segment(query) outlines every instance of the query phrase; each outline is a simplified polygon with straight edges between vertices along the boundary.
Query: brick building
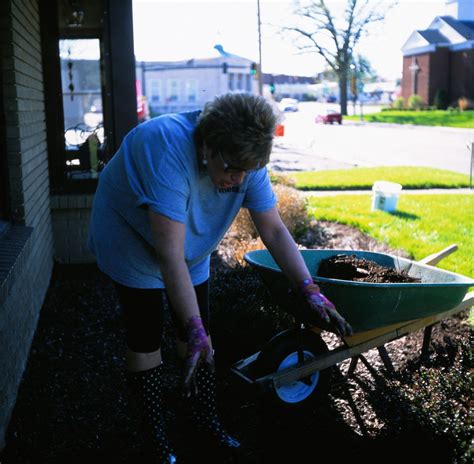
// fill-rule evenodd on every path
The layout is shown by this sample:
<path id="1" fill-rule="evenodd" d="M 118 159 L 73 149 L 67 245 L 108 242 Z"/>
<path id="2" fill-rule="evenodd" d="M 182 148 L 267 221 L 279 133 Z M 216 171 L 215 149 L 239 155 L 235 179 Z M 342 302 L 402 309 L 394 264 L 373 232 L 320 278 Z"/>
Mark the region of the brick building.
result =
<path id="1" fill-rule="evenodd" d="M 84 245 L 88 226 L 88 218 L 100 167 L 116 149 L 124 136 L 137 122 L 137 104 L 135 86 L 135 66 L 133 49 L 132 0 L 84 0 L 80 2 L 61 0 L 1 0 L 0 6 L 0 303 L 0 451 L 5 445 L 6 433 L 53 268 L 55 262 L 82 262 L 88 259 Z M 98 117 L 104 122 L 92 133 L 85 122 L 85 118 Z M 89 67 L 87 72 L 80 72 L 77 59 L 89 59 L 82 64 Z"/>
<path id="2" fill-rule="evenodd" d="M 446 97 L 446 103 L 456 105 L 457 100 L 463 96 L 474 101 L 474 0 L 447 0 L 446 5 L 446 16 L 435 17 L 427 29 L 414 31 L 402 47 L 403 57 L 402 96 L 406 99 L 415 94 L 420 95 L 425 103 L 432 105 L 437 93 L 443 93 Z"/>

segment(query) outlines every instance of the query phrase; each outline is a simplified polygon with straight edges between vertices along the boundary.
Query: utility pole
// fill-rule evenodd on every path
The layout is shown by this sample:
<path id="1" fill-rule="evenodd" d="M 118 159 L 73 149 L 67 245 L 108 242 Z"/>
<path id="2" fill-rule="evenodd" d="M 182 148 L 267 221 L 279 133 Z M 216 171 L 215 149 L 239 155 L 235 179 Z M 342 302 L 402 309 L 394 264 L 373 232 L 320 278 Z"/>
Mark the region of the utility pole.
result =
<path id="1" fill-rule="evenodd" d="M 144 96 L 146 96 L 146 75 L 145 77 L 146 68 L 145 61 L 142 61 L 141 64 L 141 83 L 142 89 L 141 89 L 143 97 Z"/>
<path id="2" fill-rule="evenodd" d="M 469 188 L 472 189 L 473 170 L 474 162 L 474 142 L 472 142 L 466 146 L 471 153 L 470 168 L 470 173 Z"/>
<path id="3" fill-rule="evenodd" d="M 258 40 L 259 58 L 258 81 L 258 87 L 259 95 L 263 95 L 263 84 L 262 65 L 262 61 L 261 38 L 261 28 L 260 5 L 260 0 L 257 0 L 257 8 L 258 30 Z"/>

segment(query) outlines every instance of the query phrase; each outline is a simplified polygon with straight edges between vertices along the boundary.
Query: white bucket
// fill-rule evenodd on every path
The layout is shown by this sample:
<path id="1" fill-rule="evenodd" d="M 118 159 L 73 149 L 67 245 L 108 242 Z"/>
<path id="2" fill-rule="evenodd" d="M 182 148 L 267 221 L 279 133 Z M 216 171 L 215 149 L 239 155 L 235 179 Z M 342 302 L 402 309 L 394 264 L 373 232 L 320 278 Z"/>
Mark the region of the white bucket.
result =
<path id="1" fill-rule="evenodd" d="M 382 210 L 388 212 L 394 212 L 396 209 L 398 200 L 402 187 L 400 184 L 386 181 L 376 181 L 372 188 L 373 193 L 372 198 L 372 211 L 377 210 Z"/>

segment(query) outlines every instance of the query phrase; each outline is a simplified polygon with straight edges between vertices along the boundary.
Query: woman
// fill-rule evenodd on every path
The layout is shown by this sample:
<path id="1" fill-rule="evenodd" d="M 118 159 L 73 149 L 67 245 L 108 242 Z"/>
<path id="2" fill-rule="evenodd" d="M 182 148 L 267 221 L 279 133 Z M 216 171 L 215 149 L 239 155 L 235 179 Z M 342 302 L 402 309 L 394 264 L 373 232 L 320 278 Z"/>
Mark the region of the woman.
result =
<path id="1" fill-rule="evenodd" d="M 285 274 L 306 299 L 319 321 L 332 324 L 342 334 L 350 333 L 350 328 L 314 283 L 293 239 L 280 219 L 266 168 L 271 152 L 276 119 L 271 107 L 263 97 L 246 94 L 226 94 L 205 105 L 203 111 L 164 115 L 139 125 L 127 135 L 118 151 L 101 174 L 92 210 L 89 245 L 96 257 L 99 268 L 114 280 L 125 318 L 127 341 L 127 366 L 129 383 L 135 396 L 140 400 L 159 462 L 176 462 L 176 454 L 169 442 L 161 416 L 165 406 L 163 399 L 163 369 L 160 349 L 163 330 L 163 293 L 167 297 L 176 330 L 178 351 L 183 360 L 184 395 L 190 403 L 190 415 L 195 426 L 215 439 L 220 445 L 231 449 L 240 447 L 239 443 L 223 429 L 215 409 L 215 382 L 212 345 L 209 333 L 208 286 L 210 255 L 226 232 L 241 207 L 247 208 L 263 241 Z"/>

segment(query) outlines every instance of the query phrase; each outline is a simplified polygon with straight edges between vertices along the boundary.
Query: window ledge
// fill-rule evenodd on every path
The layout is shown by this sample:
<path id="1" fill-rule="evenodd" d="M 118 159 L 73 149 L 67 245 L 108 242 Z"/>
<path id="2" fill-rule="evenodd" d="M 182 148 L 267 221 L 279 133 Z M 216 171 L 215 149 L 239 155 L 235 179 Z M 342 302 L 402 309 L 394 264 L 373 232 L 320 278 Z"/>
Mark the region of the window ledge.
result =
<path id="1" fill-rule="evenodd" d="M 21 226 L 10 226 L 0 237 L 0 306 L 4 303 L 9 295 L 14 284 L 18 276 L 26 266 L 31 244 L 31 236 L 34 228 Z"/>

